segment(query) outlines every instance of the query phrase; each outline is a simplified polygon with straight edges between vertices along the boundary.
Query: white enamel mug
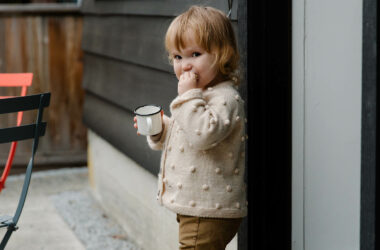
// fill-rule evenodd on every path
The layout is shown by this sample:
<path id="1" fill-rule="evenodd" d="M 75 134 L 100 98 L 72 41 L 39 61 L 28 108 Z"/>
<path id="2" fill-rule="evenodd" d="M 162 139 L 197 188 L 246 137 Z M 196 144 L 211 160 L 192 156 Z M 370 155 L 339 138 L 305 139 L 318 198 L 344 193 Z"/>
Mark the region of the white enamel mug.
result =
<path id="1" fill-rule="evenodd" d="M 162 108 L 160 106 L 154 105 L 146 105 L 138 107 L 134 110 L 134 115 L 135 113 L 137 119 L 138 133 L 148 136 L 153 135 L 159 134 L 162 130 L 162 121 L 161 112 Z"/>

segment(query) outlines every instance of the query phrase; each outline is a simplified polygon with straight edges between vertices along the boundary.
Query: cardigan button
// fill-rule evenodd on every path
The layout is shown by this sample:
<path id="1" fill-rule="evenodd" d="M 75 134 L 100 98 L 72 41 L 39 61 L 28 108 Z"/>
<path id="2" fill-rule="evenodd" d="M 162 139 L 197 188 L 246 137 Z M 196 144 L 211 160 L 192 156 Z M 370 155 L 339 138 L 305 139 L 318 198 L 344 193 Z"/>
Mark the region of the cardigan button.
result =
<path id="1" fill-rule="evenodd" d="M 238 102 L 239 100 L 239 95 L 236 95 L 235 98 Z"/>
<path id="2" fill-rule="evenodd" d="M 170 201 L 170 203 L 174 203 L 174 199 L 172 198 Z"/>
<path id="3" fill-rule="evenodd" d="M 227 118 L 224 122 L 224 125 L 228 126 L 230 124 L 230 120 L 228 119 Z"/>
<path id="4" fill-rule="evenodd" d="M 196 168 L 193 166 L 190 167 L 190 172 L 193 173 L 196 171 Z"/>
<path id="5" fill-rule="evenodd" d="M 236 202 L 235 206 L 237 209 L 241 209 L 239 208 L 241 207 L 239 202 Z"/>
<path id="6" fill-rule="evenodd" d="M 184 146 L 182 144 L 179 148 L 180 152 L 184 152 Z"/>
<path id="7" fill-rule="evenodd" d="M 216 168 L 215 171 L 216 174 L 220 174 L 221 173 L 221 169 L 220 168 Z"/>
<path id="8" fill-rule="evenodd" d="M 233 153 L 231 152 L 229 152 L 228 155 L 230 158 L 233 158 Z"/>
<path id="9" fill-rule="evenodd" d="M 232 190 L 232 187 L 229 185 L 226 186 L 226 191 L 229 192 L 233 191 Z"/>
<path id="10" fill-rule="evenodd" d="M 177 183 L 177 187 L 180 189 L 182 189 L 182 184 L 181 183 Z"/>
<path id="11" fill-rule="evenodd" d="M 245 140 L 245 136 L 242 136 L 241 139 L 242 142 L 246 141 Z"/>
<path id="12" fill-rule="evenodd" d="M 238 175 L 240 171 L 239 170 L 237 167 L 234 171 L 235 175 Z"/>
<path id="13" fill-rule="evenodd" d="M 201 131 L 198 129 L 195 130 L 195 131 L 197 135 L 201 135 Z"/>
<path id="14" fill-rule="evenodd" d="M 190 206 L 195 207 L 196 204 L 195 201 L 191 200 L 189 203 Z"/>
<path id="15" fill-rule="evenodd" d="M 209 190 L 209 186 L 206 184 L 205 183 L 202 187 L 203 190 L 205 191 Z"/>
<path id="16" fill-rule="evenodd" d="M 245 118 L 245 123 L 247 123 L 247 118 Z"/>
<path id="17" fill-rule="evenodd" d="M 218 203 L 215 204 L 216 209 L 220 209 L 221 207 L 222 206 Z"/>
<path id="18" fill-rule="evenodd" d="M 174 171 L 175 168 L 175 165 L 173 164 L 172 163 L 171 167 Z"/>
<path id="19" fill-rule="evenodd" d="M 240 121 L 240 117 L 238 115 L 236 118 L 236 121 Z"/>

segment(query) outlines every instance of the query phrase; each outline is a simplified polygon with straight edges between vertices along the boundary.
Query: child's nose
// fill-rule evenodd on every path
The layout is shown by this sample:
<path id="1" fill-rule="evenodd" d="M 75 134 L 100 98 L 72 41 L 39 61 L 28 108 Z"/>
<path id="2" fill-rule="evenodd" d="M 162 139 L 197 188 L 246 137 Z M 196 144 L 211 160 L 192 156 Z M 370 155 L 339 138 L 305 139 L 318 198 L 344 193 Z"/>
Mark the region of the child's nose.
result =
<path id="1" fill-rule="evenodd" d="M 183 71 L 188 71 L 192 69 L 192 65 L 188 62 L 186 62 L 184 63 L 182 69 L 183 67 Z"/>

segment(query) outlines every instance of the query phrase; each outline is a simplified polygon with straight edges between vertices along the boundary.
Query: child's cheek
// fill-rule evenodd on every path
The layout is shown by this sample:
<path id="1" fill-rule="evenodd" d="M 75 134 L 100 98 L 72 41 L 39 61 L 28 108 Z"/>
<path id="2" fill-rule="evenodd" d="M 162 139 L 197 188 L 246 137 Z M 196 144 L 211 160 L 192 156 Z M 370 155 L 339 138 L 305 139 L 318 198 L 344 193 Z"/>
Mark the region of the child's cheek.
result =
<path id="1" fill-rule="evenodd" d="M 173 67 L 177 80 L 180 80 L 181 73 L 181 69 L 180 65 L 177 64 L 179 63 L 174 63 Z"/>

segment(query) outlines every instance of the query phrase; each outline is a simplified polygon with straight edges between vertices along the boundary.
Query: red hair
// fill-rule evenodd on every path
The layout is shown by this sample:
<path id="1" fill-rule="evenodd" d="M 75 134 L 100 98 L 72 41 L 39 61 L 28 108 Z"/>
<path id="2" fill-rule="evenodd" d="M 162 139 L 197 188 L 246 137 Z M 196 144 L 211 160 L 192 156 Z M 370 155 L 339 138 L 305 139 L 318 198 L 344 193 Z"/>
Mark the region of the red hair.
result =
<path id="1" fill-rule="evenodd" d="M 179 50 L 184 47 L 184 38 L 187 31 L 192 31 L 195 37 L 196 43 L 209 53 L 215 54 L 215 61 L 218 65 L 219 73 L 225 78 L 234 80 L 237 85 L 239 79 L 237 71 L 239 62 L 239 55 L 234 32 L 231 23 L 225 14 L 221 11 L 211 7 L 192 6 L 185 12 L 175 18 L 170 25 L 167 31 L 165 39 L 165 45 L 166 49 L 169 53 L 169 60 L 172 60 L 170 53 L 173 49 Z"/>

